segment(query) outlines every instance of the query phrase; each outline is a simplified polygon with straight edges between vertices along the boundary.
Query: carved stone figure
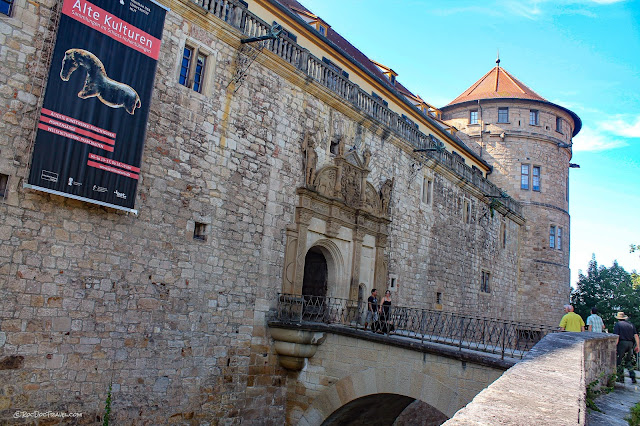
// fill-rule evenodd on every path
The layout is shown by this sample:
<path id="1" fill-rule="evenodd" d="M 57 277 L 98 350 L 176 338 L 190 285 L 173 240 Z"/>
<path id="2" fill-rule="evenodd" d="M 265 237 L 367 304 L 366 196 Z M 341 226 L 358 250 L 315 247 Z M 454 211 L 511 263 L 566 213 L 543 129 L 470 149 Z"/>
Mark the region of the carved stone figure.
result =
<path id="1" fill-rule="evenodd" d="M 315 151 L 315 142 L 308 132 L 305 135 L 302 146 L 305 158 L 305 183 L 308 188 L 313 188 L 315 179 L 318 157 Z"/>
<path id="2" fill-rule="evenodd" d="M 368 148 L 364 150 L 363 155 L 363 166 L 366 168 L 368 168 L 370 161 L 372 153 L 371 152 Z"/>
<path id="3" fill-rule="evenodd" d="M 345 151 L 345 144 L 344 139 L 341 135 L 339 138 L 338 136 L 338 154 L 336 154 L 340 157 L 344 157 Z"/>
<path id="4" fill-rule="evenodd" d="M 380 191 L 380 195 L 382 207 L 382 213 L 387 215 L 391 198 L 391 194 L 393 187 L 395 178 L 387 179 L 382 185 Z"/>

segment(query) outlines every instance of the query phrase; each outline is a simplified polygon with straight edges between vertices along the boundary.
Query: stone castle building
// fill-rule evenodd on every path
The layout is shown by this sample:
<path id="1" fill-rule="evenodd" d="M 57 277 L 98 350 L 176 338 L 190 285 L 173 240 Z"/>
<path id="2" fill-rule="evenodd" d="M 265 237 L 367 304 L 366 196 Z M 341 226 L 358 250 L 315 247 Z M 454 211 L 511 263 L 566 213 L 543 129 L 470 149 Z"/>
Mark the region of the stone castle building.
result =
<path id="1" fill-rule="evenodd" d="M 372 288 L 391 289 L 396 305 L 555 325 L 569 294 L 568 174 L 572 140 L 582 122 L 573 112 L 544 99 L 497 66 L 446 107 L 437 109 L 401 84 L 394 69 L 371 60 L 296 0 L 157 0 L 169 9 L 166 17 L 133 214 L 25 187 L 46 83 L 56 73 L 51 62 L 63 0 L 2 0 L 0 10 L 0 285 L 0 423 L 8 422 L 17 410 L 83 412 L 86 420 L 103 415 L 107 389 L 112 385 L 113 413 L 118 424 L 162 424 L 169 421 L 186 424 L 283 424 L 299 417 L 314 388 L 296 389 L 293 375 L 279 365 L 267 323 L 280 293 L 308 294 L 356 300 L 366 299 Z M 276 23 L 285 29 L 272 40 L 242 43 L 246 38 L 270 35 Z M 293 405 L 288 394 L 304 393 Z"/>

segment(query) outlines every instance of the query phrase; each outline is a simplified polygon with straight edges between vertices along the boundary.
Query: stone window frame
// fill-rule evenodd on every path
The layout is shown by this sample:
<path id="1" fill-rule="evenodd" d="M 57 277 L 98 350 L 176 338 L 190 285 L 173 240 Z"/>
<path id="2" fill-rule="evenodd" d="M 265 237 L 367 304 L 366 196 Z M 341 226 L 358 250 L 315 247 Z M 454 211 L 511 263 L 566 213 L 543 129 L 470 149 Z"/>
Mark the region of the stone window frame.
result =
<path id="1" fill-rule="evenodd" d="M 507 107 L 498 107 L 498 118 L 497 123 L 509 123 L 509 108 Z"/>
<path id="2" fill-rule="evenodd" d="M 469 111 L 469 125 L 475 125 L 479 124 L 478 117 L 478 110 L 476 109 Z"/>
<path id="3" fill-rule="evenodd" d="M 422 188 L 421 195 L 421 203 L 428 205 L 432 205 L 433 195 L 433 179 L 429 178 L 430 177 L 423 176 Z"/>
<path id="4" fill-rule="evenodd" d="M 489 270 L 483 269 L 481 271 L 480 289 L 480 293 L 487 294 L 491 293 L 491 274 Z"/>
<path id="5" fill-rule="evenodd" d="M 4 199 L 8 195 L 9 181 L 9 175 L 4 174 L 0 172 L 0 198 Z"/>
<path id="6" fill-rule="evenodd" d="M 194 92 L 207 96 L 211 95 L 213 84 L 213 71 L 215 67 L 215 55 L 212 49 L 205 46 L 201 43 L 191 38 L 187 38 L 182 44 L 182 48 L 180 49 L 176 72 L 178 84 L 182 86 L 190 89 Z M 204 63 L 200 74 L 202 79 L 198 82 L 199 87 L 194 87 L 196 83 L 195 79 L 197 68 L 193 66 L 199 56 L 204 57 Z M 191 52 L 187 66 L 188 74 L 183 76 L 183 71 L 185 68 L 184 62 L 186 58 L 184 54 L 187 49 Z M 185 82 L 181 81 L 184 77 Z"/>
<path id="7" fill-rule="evenodd" d="M 532 165 L 531 170 L 531 184 L 530 186 L 532 191 L 539 192 L 541 192 L 541 166 L 537 165 Z M 536 183 L 536 179 L 537 181 L 537 186 Z"/>
<path id="8" fill-rule="evenodd" d="M 562 117 L 558 116 L 556 116 L 556 132 L 563 134 L 562 129 L 562 124 L 563 120 Z"/>
<path id="9" fill-rule="evenodd" d="M 550 225 L 549 234 L 549 248 L 551 249 L 555 249 L 556 247 L 556 228 L 558 228 L 554 225 Z"/>
<path id="10" fill-rule="evenodd" d="M 194 240 L 206 242 L 208 238 L 208 229 L 209 227 L 207 223 L 195 221 L 194 224 L 193 238 Z"/>
<path id="11" fill-rule="evenodd" d="M 7 16 L 11 16 L 12 11 L 15 0 L 0 0 L 0 14 L 3 14 Z"/>
<path id="12" fill-rule="evenodd" d="M 466 225 L 471 223 L 471 201 L 465 198 L 463 201 L 463 211 L 462 213 L 463 221 Z"/>
<path id="13" fill-rule="evenodd" d="M 529 120 L 529 124 L 533 126 L 539 126 L 539 110 L 535 109 L 531 109 L 530 112 Z"/>

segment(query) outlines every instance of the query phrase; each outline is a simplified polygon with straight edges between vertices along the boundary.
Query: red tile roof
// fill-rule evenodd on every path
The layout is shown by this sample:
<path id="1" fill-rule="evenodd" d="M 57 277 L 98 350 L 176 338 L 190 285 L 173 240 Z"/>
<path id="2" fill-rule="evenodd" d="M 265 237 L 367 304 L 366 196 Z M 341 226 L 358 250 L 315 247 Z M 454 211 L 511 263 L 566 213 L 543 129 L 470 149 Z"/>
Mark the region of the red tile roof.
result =
<path id="1" fill-rule="evenodd" d="M 464 102 L 482 99 L 503 98 L 513 98 L 545 101 L 547 100 L 540 96 L 505 70 L 498 65 L 492 69 L 475 83 L 468 89 L 447 105 L 457 104 Z"/>

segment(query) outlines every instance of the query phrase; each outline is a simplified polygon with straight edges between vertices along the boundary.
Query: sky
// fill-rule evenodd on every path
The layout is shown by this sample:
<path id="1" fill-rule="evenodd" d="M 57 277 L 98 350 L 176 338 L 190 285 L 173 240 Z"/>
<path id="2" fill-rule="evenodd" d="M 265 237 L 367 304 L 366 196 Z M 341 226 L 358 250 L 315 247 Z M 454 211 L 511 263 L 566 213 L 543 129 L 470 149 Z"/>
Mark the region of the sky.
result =
<path id="1" fill-rule="evenodd" d="M 570 256 L 571 284 L 575 287 L 580 269 L 585 272 L 593 254 L 600 265 L 611 266 L 615 260 L 628 271 L 640 270 L 640 253 L 629 253 L 629 245 L 640 243 L 640 0 L 489 0 L 479 1 L 385 0 L 298 0 L 370 58 L 394 69 L 400 82 L 434 106 L 445 106 L 495 66 L 498 49 L 502 67 L 547 100 L 570 109 L 583 119 L 582 131 L 574 138 L 572 163 L 580 164 L 580 169 L 570 169 L 571 251 Z"/>

